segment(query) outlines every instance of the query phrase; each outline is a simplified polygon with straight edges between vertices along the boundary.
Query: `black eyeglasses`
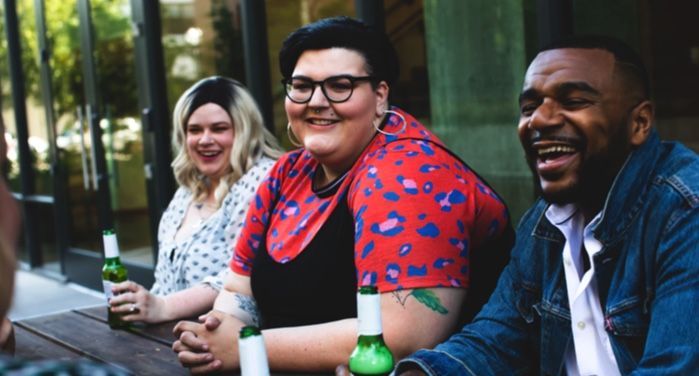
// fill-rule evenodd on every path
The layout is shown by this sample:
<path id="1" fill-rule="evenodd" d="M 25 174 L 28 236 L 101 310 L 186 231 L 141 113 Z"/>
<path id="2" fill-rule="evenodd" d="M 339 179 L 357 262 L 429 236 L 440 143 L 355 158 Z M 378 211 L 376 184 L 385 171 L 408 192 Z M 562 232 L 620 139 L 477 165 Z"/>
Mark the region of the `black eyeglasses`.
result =
<path id="1" fill-rule="evenodd" d="M 333 103 L 340 103 L 349 100 L 352 95 L 356 83 L 362 81 L 374 81 L 376 77 L 368 76 L 357 77 L 348 75 L 340 75 L 327 78 L 321 81 L 316 81 L 303 77 L 294 77 L 282 80 L 285 90 L 287 96 L 292 102 L 302 104 L 310 101 L 317 85 L 319 85 L 323 93 L 328 100 Z"/>

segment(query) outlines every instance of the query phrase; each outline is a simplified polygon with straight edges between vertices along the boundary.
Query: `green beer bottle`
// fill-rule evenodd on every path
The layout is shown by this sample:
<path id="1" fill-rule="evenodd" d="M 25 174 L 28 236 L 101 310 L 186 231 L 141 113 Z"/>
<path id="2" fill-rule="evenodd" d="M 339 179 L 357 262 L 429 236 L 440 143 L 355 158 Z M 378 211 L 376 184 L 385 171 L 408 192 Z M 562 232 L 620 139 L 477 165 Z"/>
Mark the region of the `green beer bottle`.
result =
<path id="1" fill-rule="evenodd" d="M 349 368 L 352 374 L 356 376 L 381 375 L 387 375 L 393 370 L 394 364 L 393 355 L 383 340 L 381 319 L 380 298 L 376 287 L 372 286 L 361 286 L 358 291 L 357 296 L 358 326 L 358 341 L 356 346 L 349 359 Z"/>
<path id="2" fill-rule="evenodd" d="M 119 256 L 119 249 L 116 236 L 113 229 L 103 230 L 103 235 L 105 262 L 102 271 L 102 279 L 104 292 L 108 302 L 113 297 L 112 288 L 112 284 L 126 281 L 128 278 L 126 269 L 121 263 Z M 111 329 L 120 329 L 128 327 L 128 323 L 122 320 L 119 313 L 113 313 L 108 304 L 108 322 Z"/>
<path id="3" fill-rule="evenodd" d="M 250 325 L 240 328 L 238 344 L 241 376 L 269 376 L 269 369 L 264 340 L 258 327 Z"/>

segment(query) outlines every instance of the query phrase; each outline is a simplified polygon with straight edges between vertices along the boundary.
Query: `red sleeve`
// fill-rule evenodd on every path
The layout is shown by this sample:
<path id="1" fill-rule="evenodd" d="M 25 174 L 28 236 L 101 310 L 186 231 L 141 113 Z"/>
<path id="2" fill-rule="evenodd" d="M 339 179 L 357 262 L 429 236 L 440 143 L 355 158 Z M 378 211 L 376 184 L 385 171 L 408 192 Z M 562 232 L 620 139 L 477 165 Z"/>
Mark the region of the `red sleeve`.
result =
<path id="1" fill-rule="evenodd" d="M 488 195 L 479 179 L 458 160 L 439 147 L 423 141 L 404 141 L 390 144 L 367 160 L 351 186 L 348 201 L 355 220 L 355 260 L 359 284 L 375 284 L 382 292 L 406 288 L 423 288 L 445 286 L 467 288 L 469 280 L 469 251 L 486 236 L 480 233 L 501 220 L 496 217 L 506 213 L 504 206 L 495 195 Z M 499 225 L 505 227 L 506 216 Z"/>
<path id="2" fill-rule="evenodd" d="M 255 257 L 257 253 L 269 219 L 270 208 L 274 203 L 276 197 L 279 191 L 282 181 L 281 177 L 285 176 L 285 168 L 297 153 L 293 152 L 286 154 L 279 159 L 272 168 L 268 176 L 263 181 L 258 188 L 256 194 L 249 207 L 244 224 L 236 244 L 230 266 L 233 271 L 239 274 L 247 276 L 251 275 L 252 265 Z"/>

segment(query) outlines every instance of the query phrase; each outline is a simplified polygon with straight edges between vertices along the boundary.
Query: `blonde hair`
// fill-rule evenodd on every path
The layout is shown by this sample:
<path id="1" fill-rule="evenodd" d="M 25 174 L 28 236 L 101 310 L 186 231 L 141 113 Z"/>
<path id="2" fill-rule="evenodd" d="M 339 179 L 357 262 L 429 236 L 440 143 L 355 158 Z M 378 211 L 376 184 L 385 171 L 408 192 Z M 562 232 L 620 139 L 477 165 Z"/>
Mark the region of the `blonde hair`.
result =
<path id="1" fill-rule="evenodd" d="M 172 144 L 175 157 L 171 165 L 177 182 L 181 186 L 187 187 L 193 194 L 196 201 L 203 201 L 206 197 L 210 181 L 197 170 L 185 148 L 187 122 L 192 113 L 203 104 L 215 103 L 228 112 L 233 125 L 234 137 L 230 159 L 230 172 L 222 177 L 214 193 L 217 205 L 220 206 L 230 187 L 248 171 L 263 156 L 276 159 L 281 155 L 282 151 L 273 135 L 265 128 L 262 116 L 253 98 L 246 88 L 239 82 L 229 78 L 214 76 L 200 80 L 184 92 L 177 102 L 173 114 Z"/>

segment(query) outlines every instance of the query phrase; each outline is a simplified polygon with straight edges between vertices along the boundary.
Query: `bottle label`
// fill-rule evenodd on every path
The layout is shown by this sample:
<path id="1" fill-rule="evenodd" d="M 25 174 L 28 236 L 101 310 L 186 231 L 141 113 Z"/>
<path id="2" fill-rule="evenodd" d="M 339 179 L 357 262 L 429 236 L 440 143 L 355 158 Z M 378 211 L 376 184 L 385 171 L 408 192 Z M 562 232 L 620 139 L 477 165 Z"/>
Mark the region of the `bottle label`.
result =
<path id="1" fill-rule="evenodd" d="M 112 292 L 112 288 L 113 284 L 111 281 L 107 280 L 102 280 L 103 287 L 104 293 L 108 302 L 114 295 Z"/>
<path id="2" fill-rule="evenodd" d="M 359 294 L 358 292 L 357 297 L 358 323 L 358 335 L 377 335 L 382 334 L 382 332 L 380 298 L 380 294 Z"/>
<path id="3" fill-rule="evenodd" d="M 106 235 L 103 235 L 103 239 L 104 247 L 105 258 L 112 258 L 119 257 L 119 249 L 116 236 L 115 234 L 110 234 Z"/>
<path id="4" fill-rule="evenodd" d="M 245 338 L 239 339 L 238 344 L 239 344 L 240 364 L 241 376 L 269 376 L 269 367 L 264 343 L 262 335 L 254 335 Z"/>

